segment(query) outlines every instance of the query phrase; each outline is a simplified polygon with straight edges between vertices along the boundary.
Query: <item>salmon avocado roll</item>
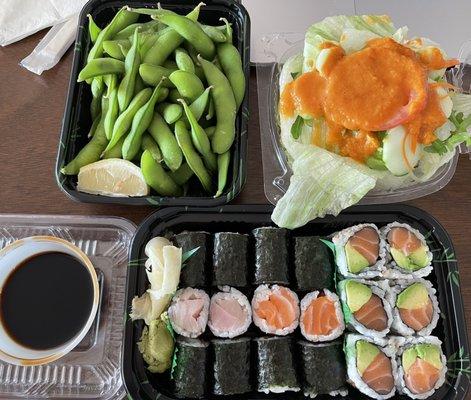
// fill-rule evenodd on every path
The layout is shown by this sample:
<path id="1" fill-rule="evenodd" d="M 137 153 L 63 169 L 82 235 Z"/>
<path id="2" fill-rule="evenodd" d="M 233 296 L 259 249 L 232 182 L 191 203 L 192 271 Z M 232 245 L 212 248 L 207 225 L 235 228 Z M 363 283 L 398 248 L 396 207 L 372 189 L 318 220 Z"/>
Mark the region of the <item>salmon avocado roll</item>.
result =
<path id="1" fill-rule="evenodd" d="M 255 290 L 252 302 L 253 320 L 255 325 L 262 331 L 269 334 L 281 335 L 283 336 L 293 332 L 298 325 L 300 312 L 299 307 L 299 300 L 297 294 L 285 287 L 277 285 L 270 286 L 266 285 L 261 285 Z"/>
<path id="2" fill-rule="evenodd" d="M 338 287 L 339 292 L 346 324 L 350 329 L 372 338 L 386 336 L 389 332 L 393 320 L 391 307 L 385 296 L 389 290 L 389 284 L 385 281 L 374 281 L 347 279 L 339 282 Z"/>
<path id="3" fill-rule="evenodd" d="M 339 271 L 344 277 L 361 278 L 374 278 L 382 276 L 384 269 L 386 252 L 385 248 L 385 244 L 376 225 L 372 224 L 360 224 L 335 233 L 332 240 L 335 246 L 336 262 Z"/>
<path id="4" fill-rule="evenodd" d="M 323 292 L 315 291 L 307 294 L 301 301 L 301 308 L 300 327 L 302 335 L 308 340 L 314 342 L 329 341 L 337 338 L 343 333 L 345 326 L 338 296 L 325 288 Z"/>
<path id="5" fill-rule="evenodd" d="M 387 399 L 395 395 L 395 378 L 397 374 L 397 365 L 394 356 L 394 350 L 388 346 L 381 346 L 371 339 L 364 336 L 353 334 L 349 334 L 346 338 L 345 350 L 347 361 L 347 371 L 349 382 L 361 392 L 370 397 L 376 399 Z M 380 341 L 380 343 L 385 345 L 387 341 Z"/>

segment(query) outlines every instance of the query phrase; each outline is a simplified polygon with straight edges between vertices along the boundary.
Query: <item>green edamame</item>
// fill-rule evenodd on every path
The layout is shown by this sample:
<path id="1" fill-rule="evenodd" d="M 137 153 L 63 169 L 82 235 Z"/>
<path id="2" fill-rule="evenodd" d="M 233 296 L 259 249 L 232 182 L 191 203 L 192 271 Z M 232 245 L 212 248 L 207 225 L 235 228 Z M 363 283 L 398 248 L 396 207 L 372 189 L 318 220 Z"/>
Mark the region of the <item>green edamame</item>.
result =
<path id="1" fill-rule="evenodd" d="M 142 137 L 142 140 L 141 147 L 143 151 L 148 150 L 151 154 L 153 157 L 155 161 L 159 163 L 163 161 L 162 153 L 161 152 L 157 144 L 153 138 L 151 137 L 149 133 L 144 133 Z"/>
<path id="2" fill-rule="evenodd" d="M 149 126 L 152 120 L 155 105 L 158 97 L 161 84 L 160 82 L 155 88 L 150 99 L 138 110 L 134 116 L 129 134 L 127 136 L 123 144 L 123 158 L 127 160 L 132 160 L 138 152 L 141 146 L 141 141 L 143 133 Z"/>
<path id="3" fill-rule="evenodd" d="M 168 103 L 162 103 L 157 106 L 157 110 L 168 124 L 172 124 L 174 123 L 181 118 L 183 113 L 183 109 L 181 105 L 180 104 Z"/>
<path id="4" fill-rule="evenodd" d="M 130 43 L 129 42 L 125 43 L 127 42 L 123 43 L 118 43 L 118 46 L 120 50 L 124 57 L 126 57 L 129 51 L 130 47 Z"/>
<path id="5" fill-rule="evenodd" d="M 178 70 L 170 73 L 169 79 L 175 86 L 178 90 L 181 95 L 185 98 L 192 102 L 201 95 L 204 91 L 204 87 L 201 81 L 195 74 L 186 71 Z"/>
<path id="6" fill-rule="evenodd" d="M 157 103 L 163 102 L 169 95 L 169 89 L 165 87 L 161 87 L 159 91 L 158 100 L 157 98 Z"/>
<path id="7" fill-rule="evenodd" d="M 182 192 L 181 188 L 177 185 L 158 162 L 156 162 L 151 153 L 147 150 L 145 150 L 142 155 L 140 164 L 142 173 L 147 184 L 156 191 L 159 195 L 166 196 L 180 196 Z"/>
<path id="8" fill-rule="evenodd" d="M 180 103 L 182 104 L 187 118 L 190 124 L 191 130 L 191 136 L 192 142 L 194 146 L 197 150 L 203 157 L 204 162 L 208 169 L 212 171 L 217 171 L 217 159 L 215 155 L 211 150 L 211 145 L 209 139 L 206 134 L 204 130 L 198 123 L 196 119 L 184 100 L 180 99 Z"/>
<path id="9" fill-rule="evenodd" d="M 105 86 L 102 76 L 98 76 L 92 79 L 91 88 L 92 96 L 95 97 L 100 97 L 103 93 Z"/>
<path id="10" fill-rule="evenodd" d="M 118 96 L 118 88 L 116 87 L 110 91 L 108 102 L 108 105 L 105 116 L 104 123 L 104 127 L 106 136 L 109 141 L 112 136 L 113 128 L 119 113 Z"/>
<path id="11" fill-rule="evenodd" d="M 229 165 L 230 161 L 230 151 L 218 155 L 217 163 L 218 167 L 218 186 L 217 191 L 214 197 L 219 197 L 223 192 L 227 182 L 227 178 Z"/>
<path id="12" fill-rule="evenodd" d="M 208 106 L 208 110 L 205 118 L 206 118 L 207 121 L 211 120 L 214 116 L 215 110 L 214 106 L 214 102 L 212 98 L 210 98 Z"/>
<path id="13" fill-rule="evenodd" d="M 178 67 L 175 61 L 167 59 L 167 61 L 166 59 L 162 65 L 162 66 L 172 71 L 172 72 L 178 70 Z"/>
<path id="14" fill-rule="evenodd" d="M 126 39 L 127 40 L 112 40 L 104 41 L 103 44 L 103 48 L 104 52 L 113 58 L 122 61 L 125 59 L 125 55 L 123 51 L 125 48 L 128 51 L 131 46 L 130 42 Z"/>
<path id="15" fill-rule="evenodd" d="M 101 120 L 101 113 L 99 113 L 93 120 L 93 122 L 88 134 L 88 138 L 92 138 L 95 133 L 99 123 Z"/>
<path id="16" fill-rule="evenodd" d="M 181 48 L 177 48 L 175 51 L 175 60 L 176 64 L 180 70 L 185 71 L 192 73 L 195 73 L 195 66 L 193 61 L 186 51 Z"/>
<path id="17" fill-rule="evenodd" d="M 206 128 L 205 127 L 205 131 L 208 137 L 209 138 L 211 139 L 214 134 L 214 133 L 216 129 L 216 127 L 215 126 L 211 126 Z"/>
<path id="18" fill-rule="evenodd" d="M 190 135 L 182 121 L 177 121 L 175 125 L 175 136 L 177 141 L 179 145 L 182 150 L 183 154 L 188 165 L 198 178 L 202 185 L 204 189 L 208 192 L 212 192 L 212 186 L 211 177 L 206 169 L 200 157 L 193 147 Z"/>
<path id="19" fill-rule="evenodd" d="M 185 184 L 194 174 L 194 173 L 186 162 L 181 165 L 179 169 L 175 171 L 169 173 L 170 177 L 179 185 L 181 186 Z"/>
<path id="20" fill-rule="evenodd" d="M 146 84 L 152 86 L 156 86 L 162 79 L 164 77 L 168 78 L 173 71 L 162 66 L 158 66 L 146 63 L 144 63 L 139 66 L 139 74 L 143 80 Z M 169 87 L 174 87 L 173 83 L 169 80 L 165 79 L 162 86 Z"/>
<path id="21" fill-rule="evenodd" d="M 95 119 L 101 112 L 101 108 L 102 100 L 101 96 L 99 97 L 92 97 L 92 100 L 90 106 L 90 112 L 92 119 Z"/>
<path id="22" fill-rule="evenodd" d="M 231 146 L 234 140 L 235 134 L 235 123 L 237 106 L 232 89 L 228 80 L 224 74 L 212 63 L 199 56 L 198 58 L 203 69 L 208 82 L 213 88 L 211 93 L 214 104 L 216 117 L 216 129 L 211 140 L 212 148 L 215 153 L 220 154 L 225 153 Z"/>
<path id="23" fill-rule="evenodd" d="M 139 74 L 137 74 L 135 84 L 133 97 L 134 97 L 140 92 L 144 89 L 146 88 L 146 86 Z"/>
<path id="24" fill-rule="evenodd" d="M 104 151 L 102 155 L 102 158 L 106 159 L 113 158 L 122 158 L 122 147 L 125 137 L 122 137 L 113 147 L 108 150 Z"/>
<path id="25" fill-rule="evenodd" d="M 128 107 L 124 112 L 119 115 L 115 122 L 111 139 L 109 144 L 105 151 L 107 151 L 114 147 L 118 142 L 129 130 L 132 124 L 134 116 L 141 107 L 145 105 L 150 98 L 152 94 L 152 90 L 149 88 L 145 88 L 135 96 Z"/>
<path id="26" fill-rule="evenodd" d="M 203 24 L 199 24 L 203 31 L 210 37 L 213 42 L 217 43 L 221 43 L 226 42 L 226 37 L 224 33 L 219 29 L 217 27 Z"/>
<path id="27" fill-rule="evenodd" d="M 95 43 L 101 31 L 101 28 L 98 27 L 95 22 L 91 14 L 89 14 L 87 15 L 89 22 L 88 27 L 90 38 L 92 43 Z"/>
<path id="28" fill-rule="evenodd" d="M 173 171 L 177 170 L 181 166 L 183 159 L 183 155 L 174 135 L 165 121 L 159 113 L 155 112 L 148 128 L 149 132 L 158 145 L 162 153 L 163 160 L 170 170 Z"/>
<path id="29" fill-rule="evenodd" d="M 112 74 L 123 74 L 125 70 L 123 61 L 118 60 L 111 58 L 99 58 L 89 61 L 87 64 L 81 71 L 78 77 L 77 82 L 81 82 L 94 77 L 103 75 Z"/>
<path id="30" fill-rule="evenodd" d="M 146 32 L 158 32 L 160 24 L 156 21 L 152 20 L 145 23 L 135 23 L 128 26 L 117 33 L 112 38 L 116 40 L 123 39 L 130 39 L 133 35 L 136 28 L 138 28 L 141 33 Z"/>
<path id="31" fill-rule="evenodd" d="M 127 108 L 131 100 L 134 95 L 134 91 L 136 79 L 139 69 L 140 64 L 139 45 L 139 40 L 138 31 L 137 28 L 134 32 L 132 44 L 131 48 L 126 56 L 125 63 L 125 73 L 124 77 L 120 83 L 118 90 L 118 98 L 119 110 L 122 112 Z"/>
<path id="32" fill-rule="evenodd" d="M 212 88 L 210 85 L 198 98 L 189 105 L 189 107 L 196 120 L 199 121 L 201 118 L 204 112 L 207 107 L 210 96 L 210 91 Z M 188 129 L 190 126 L 189 122 L 185 114 L 182 116 L 182 120 L 186 125 Z"/>

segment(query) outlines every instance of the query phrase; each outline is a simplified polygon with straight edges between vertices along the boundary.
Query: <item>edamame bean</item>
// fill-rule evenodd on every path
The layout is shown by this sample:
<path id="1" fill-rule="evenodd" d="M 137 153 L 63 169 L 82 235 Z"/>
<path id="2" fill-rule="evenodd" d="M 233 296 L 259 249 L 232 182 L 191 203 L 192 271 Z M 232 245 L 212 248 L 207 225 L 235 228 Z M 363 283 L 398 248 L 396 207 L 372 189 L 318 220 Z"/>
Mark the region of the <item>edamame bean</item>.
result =
<path id="1" fill-rule="evenodd" d="M 120 84 L 118 90 L 118 98 L 119 110 L 122 112 L 127 108 L 131 100 L 134 95 L 134 91 L 136 79 L 139 69 L 140 64 L 139 45 L 139 41 L 138 30 L 136 29 L 133 36 L 132 46 L 127 55 L 125 61 L 125 75 Z"/>
<path id="2" fill-rule="evenodd" d="M 230 151 L 218 155 L 217 166 L 218 164 L 218 186 L 217 191 L 214 197 L 219 197 L 223 192 L 227 182 L 227 178 L 229 165 L 230 161 Z"/>
<path id="3" fill-rule="evenodd" d="M 182 151 L 186 161 L 191 169 L 195 174 L 197 176 L 203 187 L 207 192 L 212 192 L 212 186 L 211 177 L 198 154 L 195 150 L 192 143 L 190 135 L 182 121 L 177 121 L 175 124 L 175 136 L 178 143 Z"/>
<path id="4" fill-rule="evenodd" d="M 95 133 L 99 123 L 101 119 L 101 113 L 99 113 L 93 120 L 93 121 L 92 125 L 88 134 L 88 138 L 92 138 Z"/>
<path id="5" fill-rule="evenodd" d="M 146 149 L 141 156 L 141 169 L 146 183 L 160 195 L 165 196 L 180 196 L 182 192 L 181 188 L 177 185 L 158 162 L 156 162 L 151 153 Z"/>
<path id="6" fill-rule="evenodd" d="M 101 105 L 102 101 L 101 96 L 99 97 L 92 97 L 92 100 L 90 106 L 90 112 L 92 119 L 95 119 L 101 112 Z"/>
<path id="7" fill-rule="evenodd" d="M 214 104 L 216 117 L 216 129 L 211 140 L 212 148 L 215 153 L 220 154 L 225 153 L 231 146 L 234 140 L 235 134 L 235 123 L 237 106 L 232 89 L 228 80 L 225 76 L 215 65 L 199 56 L 198 58 L 203 69 L 208 82 L 213 88 L 211 93 Z"/>
<path id="8" fill-rule="evenodd" d="M 201 118 L 208 104 L 210 97 L 210 91 L 212 87 L 210 85 L 195 101 L 191 103 L 189 107 L 196 120 L 199 121 Z M 190 125 L 185 113 L 181 118 L 185 123 L 188 129 Z"/>
<path id="9" fill-rule="evenodd" d="M 142 135 L 149 126 L 152 120 L 155 105 L 158 97 L 161 84 L 160 82 L 155 88 L 150 99 L 138 110 L 134 116 L 131 127 L 131 130 L 127 136 L 123 144 L 123 158 L 127 160 L 132 160 L 138 152 L 141 146 Z"/>
<path id="10" fill-rule="evenodd" d="M 133 35 L 136 28 L 138 28 L 141 33 L 146 32 L 158 32 L 160 24 L 156 21 L 152 20 L 145 23 L 135 23 L 128 26 L 117 33 L 112 37 L 116 40 L 123 39 L 130 39 Z"/>
<path id="11" fill-rule="evenodd" d="M 118 88 L 114 87 L 109 94 L 108 107 L 106 111 L 104 123 L 105 133 L 108 140 L 110 140 L 112 136 L 113 128 L 119 113 L 118 96 Z"/>
<path id="12" fill-rule="evenodd" d="M 122 158 L 122 147 L 125 137 L 122 137 L 113 147 L 106 151 L 102 154 L 102 158 L 106 159 L 113 158 Z"/>
<path id="13" fill-rule="evenodd" d="M 219 29 L 216 27 L 208 25 L 203 24 L 199 24 L 203 31 L 210 37 L 213 42 L 217 43 L 221 43 L 226 42 L 226 37 L 224 33 Z"/>
<path id="14" fill-rule="evenodd" d="M 212 171 L 217 171 L 217 159 L 215 155 L 211 150 L 211 145 L 209 140 L 204 130 L 198 123 L 191 111 L 187 105 L 184 100 L 180 99 L 180 103 L 182 104 L 187 118 L 190 124 L 191 128 L 191 136 L 192 142 L 194 146 L 197 150 L 203 157 L 206 167 Z"/>
<path id="15" fill-rule="evenodd" d="M 89 61 L 87 64 L 81 71 L 78 77 L 77 82 L 81 82 L 94 77 L 103 75 L 112 74 L 123 74 L 125 70 L 123 61 L 118 60 L 111 58 L 99 58 Z"/>
<path id="16" fill-rule="evenodd" d="M 101 31 L 101 28 L 98 27 L 94 21 L 92 15 L 90 14 L 87 15 L 89 22 L 88 27 L 90 38 L 92 43 L 95 43 Z"/>
<path id="17" fill-rule="evenodd" d="M 149 132 L 158 145 L 162 153 L 163 160 L 170 170 L 175 171 L 181 166 L 183 159 L 183 155 L 174 135 L 165 121 L 159 113 L 155 112 L 152 120 L 148 128 Z"/>
<path id="18" fill-rule="evenodd" d="M 169 173 L 170 177 L 179 185 L 181 186 L 185 184 L 194 174 L 194 173 L 186 162 L 181 165 L 179 169 L 175 171 Z"/>
<path id="19" fill-rule="evenodd" d="M 149 35 L 141 35 L 143 36 L 140 41 L 141 43 L 140 50 L 140 54 L 142 60 L 148 51 L 155 43 L 158 38 L 162 33 L 160 32 L 156 32 Z"/>
<path id="20" fill-rule="evenodd" d="M 178 90 L 181 95 L 185 98 L 192 102 L 201 95 L 204 91 L 204 87 L 201 81 L 195 74 L 185 71 L 178 70 L 170 73 L 169 79 L 175 86 Z"/>
<path id="21" fill-rule="evenodd" d="M 157 106 L 157 110 L 168 124 L 172 124 L 174 123 L 181 118 L 183 113 L 183 108 L 179 105 L 181 104 L 167 103 L 162 103 Z"/>
<path id="22" fill-rule="evenodd" d="M 130 42 L 126 39 L 127 40 L 111 40 L 105 41 L 103 42 L 103 46 L 104 52 L 113 58 L 122 61 L 125 59 L 124 49 L 128 49 L 125 51 L 128 51 L 131 46 Z"/>
<path id="23" fill-rule="evenodd" d="M 140 92 L 144 89 L 146 88 L 146 86 L 139 74 L 137 74 L 135 84 L 133 97 L 134 97 Z"/>
<path id="24" fill-rule="evenodd" d="M 175 51 L 175 60 L 176 64 L 180 70 L 185 71 L 192 73 L 195 73 L 195 67 L 192 59 L 188 54 L 186 51 L 181 48 L 177 48 Z"/>
<path id="25" fill-rule="evenodd" d="M 104 90 L 105 86 L 102 76 L 98 76 L 92 79 L 91 88 L 92 96 L 95 97 L 100 97 L 102 94 Z"/>
<path id="26" fill-rule="evenodd" d="M 153 157 L 155 161 L 159 163 L 163 161 L 162 153 L 161 152 L 157 144 L 150 134 L 148 133 L 144 133 L 142 137 L 142 140 L 141 147 L 143 151 L 148 150 L 151 154 Z"/>
<path id="27" fill-rule="evenodd" d="M 143 80 L 146 84 L 152 86 L 156 86 L 162 79 L 164 77 L 168 78 L 172 72 L 172 71 L 162 66 L 158 66 L 146 63 L 144 63 L 139 66 L 139 73 Z M 169 80 L 165 79 L 162 86 L 169 87 L 174 87 L 173 83 Z"/>
<path id="28" fill-rule="evenodd" d="M 114 147 L 119 140 L 128 132 L 132 124 L 134 116 L 141 107 L 145 105 L 150 98 L 152 94 L 152 90 L 149 88 L 145 88 L 135 96 L 126 110 L 118 116 L 114 125 L 112 136 L 109 144 L 105 151 L 107 151 Z"/>
<path id="29" fill-rule="evenodd" d="M 169 89 L 165 87 L 161 87 L 159 91 L 158 100 L 157 98 L 157 103 L 159 103 L 165 100 L 169 95 Z"/>
<path id="30" fill-rule="evenodd" d="M 205 131 L 208 137 L 209 138 L 211 139 L 214 134 L 214 133 L 216 129 L 216 127 L 215 126 L 211 126 L 206 128 L 205 127 Z"/>

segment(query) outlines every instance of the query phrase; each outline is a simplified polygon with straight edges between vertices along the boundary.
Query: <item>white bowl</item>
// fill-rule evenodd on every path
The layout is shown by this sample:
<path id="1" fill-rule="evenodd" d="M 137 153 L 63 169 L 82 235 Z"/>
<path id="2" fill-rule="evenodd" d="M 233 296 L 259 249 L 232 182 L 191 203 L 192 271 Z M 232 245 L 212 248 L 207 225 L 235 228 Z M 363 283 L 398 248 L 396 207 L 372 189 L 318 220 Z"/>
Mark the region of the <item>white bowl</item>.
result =
<path id="1" fill-rule="evenodd" d="M 99 288 L 97 276 L 94 267 L 86 255 L 78 248 L 67 241 L 62 239 L 50 236 L 35 236 L 18 240 L 0 250 L 0 291 L 11 272 L 20 264 L 25 260 L 35 255 L 46 252 L 61 252 L 72 256 L 79 260 L 88 270 L 92 279 L 93 289 L 93 302 L 91 310 L 87 320 L 83 327 L 73 338 L 62 345 L 54 348 L 43 350 L 36 350 L 23 346 L 12 339 L 7 332 L 0 319 L 0 360 L 13 364 L 27 366 L 33 366 L 46 364 L 56 360 L 70 352 L 83 338 L 91 327 L 97 312 L 99 299 Z M 42 329 L 39 325 L 37 329 Z"/>

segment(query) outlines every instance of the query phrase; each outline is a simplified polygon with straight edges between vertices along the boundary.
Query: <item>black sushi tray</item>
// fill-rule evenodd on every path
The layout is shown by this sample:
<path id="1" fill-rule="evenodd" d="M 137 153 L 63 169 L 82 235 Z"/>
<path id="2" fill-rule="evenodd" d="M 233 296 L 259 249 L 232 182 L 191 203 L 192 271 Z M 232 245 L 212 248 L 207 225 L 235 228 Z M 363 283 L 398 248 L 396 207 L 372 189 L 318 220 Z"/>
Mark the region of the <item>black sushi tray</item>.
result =
<path id="1" fill-rule="evenodd" d="M 425 236 L 429 246 L 434 255 L 433 272 L 428 278 L 436 288 L 442 316 L 433 334 L 443 341 L 443 350 L 448 362 L 447 382 L 430 397 L 434 399 L 460 400 L 466 399 L 470 383 L 470 366 L 466 324 L 461 293 L 458 267 L 451 239 L 439 222 L 427 213 L 414 207 L 398 204 L 375 206 L 358 206 L 347 209 L 336 217 L 330 216 L 312 221 L 303 227 L 290 232 L 290 236 L 317 235 L 326 237 L 335 232 L 350 226 L 365 222 L 375 223 L 379 227 L 394 221 L 406 223 L 417 229 Z M 267 205 L 232 205 L 212 208 L 182 207 L 171 207 L 160 210 L 150 215 L 139 227 L 134 237 L 130 253 L 130 261 L 145 259 L 144 247 L 152 237 L 179 233 L 183 231 L 206 231 L 211 233 L 227 231 L 246 233 L 257 227 L 274 225 L 270 217 L 274 207 Z M 132 322 L 128 317 L 126 321 L 122 357 L 122 370 L 123 378 L 129 397 L 135 400 L 175 399 L 173 392 L 173 383 L 169 373 L 155 374 L 148 372 L 137 346 L 144 326 L 143 321 Z M 147 279 L 144 266 L 136 266 L 133 262 L 129 269 L 126 292 L 126 310 L 130 310 L 133 297 L 141 295 L 147 288 Z M 216 396 L 211 394 L 209 385 L 206 399 L 223 399 L 306 399 L 301 392 L 289 392 L 278 394 L 265 394 L 254 391 L 243 395 L 231 396 Z M 367 399 L 365 396 L 349 385 L 347 399 Z M 260 335 L 252 325 L 247 335 Z M 392 399 L 407 399 L 406 396 L 397 395 Z M 332 399 L 328 395 L 316 397 L 320 399 Z M 208 378 L 212 374 L 208 370 Z"/>

